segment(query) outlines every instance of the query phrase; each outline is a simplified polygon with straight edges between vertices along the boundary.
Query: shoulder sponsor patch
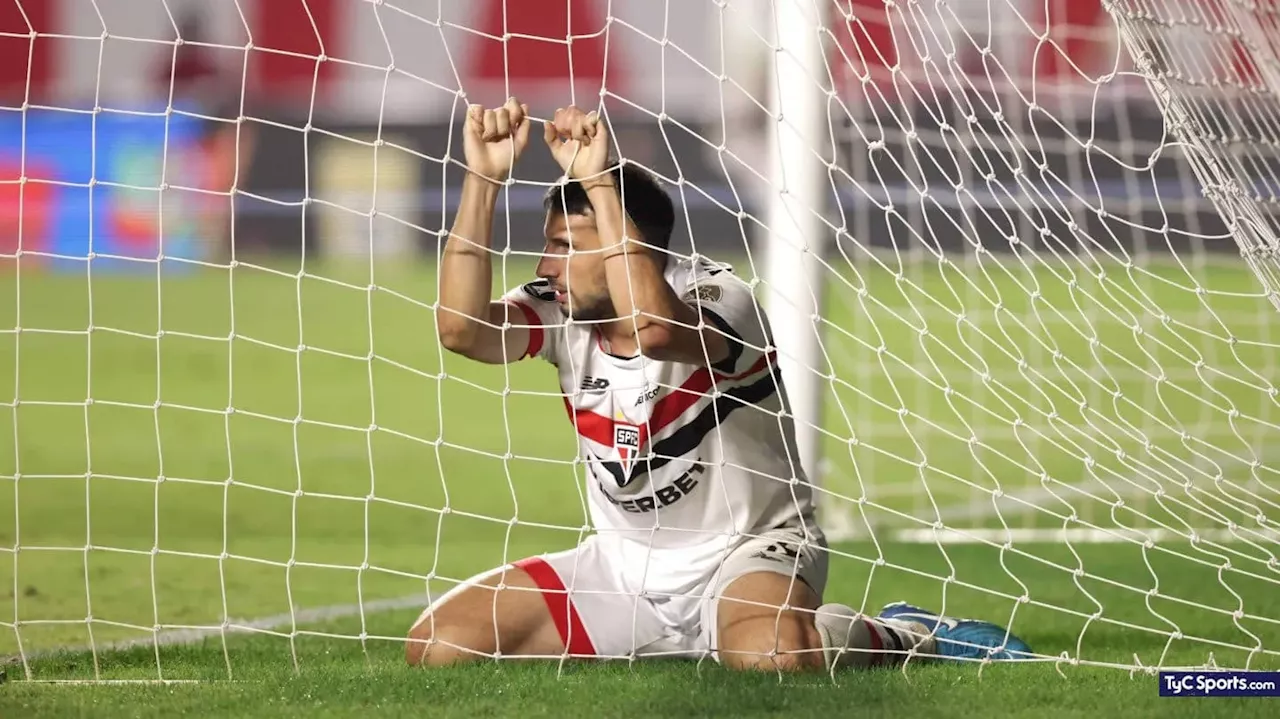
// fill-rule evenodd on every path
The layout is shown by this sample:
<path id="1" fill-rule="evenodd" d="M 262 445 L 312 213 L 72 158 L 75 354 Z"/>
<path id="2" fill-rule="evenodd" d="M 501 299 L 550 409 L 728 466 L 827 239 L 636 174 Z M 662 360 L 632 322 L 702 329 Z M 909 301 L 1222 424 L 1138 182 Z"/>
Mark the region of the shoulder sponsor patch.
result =
<path id="1" fill-rule="evenodd" d="M 687 302 L 697 301 L 698 302 L 715 303 L 720 301 L 723 296 L 723 289 L 719 284 L 705 283 L 700 283 L 698 286 L 687 291 L 683 299 Z"/>

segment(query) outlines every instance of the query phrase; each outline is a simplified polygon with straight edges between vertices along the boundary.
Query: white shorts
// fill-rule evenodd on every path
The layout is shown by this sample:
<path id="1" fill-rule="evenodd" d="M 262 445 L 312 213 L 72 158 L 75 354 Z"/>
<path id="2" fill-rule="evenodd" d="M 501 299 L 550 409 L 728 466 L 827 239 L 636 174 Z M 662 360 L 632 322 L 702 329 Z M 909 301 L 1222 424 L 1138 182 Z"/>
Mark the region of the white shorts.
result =
<path id="1" fill-rule="evenodd" d="M 680 596 L 652 596 L 625 590 L 621 573 L 596 536 L 588 537 L 576 548 L 552 554 L 527 558 L 513 564 L 525 570 L 541 589 L 569 655 L 577 657 L 619 658 L 667 656 L 719 659 L 716 654 L 717 601 L 727 586 L 741 576 L 760 571 L 774 572 L 803 581 L 821 598 L 827 578 L 828 560 L 825 542 L 820 535 L 804 544 L 804 529 L 797 527 L 782 527 L 745 540 L 727 552 L 718 566 L 709 571 L 705 582 L 693 591 Z"/>

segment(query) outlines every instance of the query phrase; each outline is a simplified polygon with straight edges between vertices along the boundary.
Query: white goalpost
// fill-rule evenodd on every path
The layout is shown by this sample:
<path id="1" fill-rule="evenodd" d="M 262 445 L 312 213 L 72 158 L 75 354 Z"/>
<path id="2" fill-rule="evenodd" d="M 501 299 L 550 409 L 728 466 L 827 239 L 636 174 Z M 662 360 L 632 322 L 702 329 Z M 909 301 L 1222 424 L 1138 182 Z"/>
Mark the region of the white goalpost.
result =
<path id="1" fill-rule="evenodd" d="M 767 229 L 761 238 L 761 277 L 765 287 L 764 304 L 772 319 L 775 343 L 780 348 L 782 375 L 797 423 L 797 445 L 802 466 L 815 472 L 821 456 L 822 390 L 821 324 L 823 268 L 819 260 L 826 255 L 830 234 L 821 219 L 826 204 L 823 192 L 825 166 L 835 158 L 824 158 L 823 137 L 827 104 L 820 82 L 822 62 L 820 5 L 773 4 L 773 19 L 777 41 L 768 87 L 771 115 L 766 126 L 769 151 Z M 846 514 L 840 506 L 826 514 L 833 520 L 829 529 L 836 538 L 847 533 Z"/>
<path id="2" fill-rule="evenodd" d="M 477 3 L 383 0 L 319 7 L 300 0 L 314 51 L 265 47 L 249 0 L 229 0 L 211 37 L 181 38 L 179 2 L 98 1 L 68 29 L 0 33 L 3 39 L 64 44 L 75 68 L 40 97 L 29 72 L 24 98 L 0 105 L 0 174 L 0 275 L 0 376 L 14 379 L 0 399 L 0 434 L 13 432 L 0 462 L 0 647 L 13 679 L 211 679 L 250 675 L 263 655 L 298 669 L 336 646 L 357 661 L 400 662 L 405 630 L 424 605 L 483 569 L 572 545 L 592 530 L 586 499 L 596 489 L 576 451 L 574 419 L 550 366 L 537 360 L 484 367 L 445 352 L 436 339 L 437 262 L 457 206 L 464 161 L 458 125 L 468 104 L 521 96 L 539 121 L 569 103 L 606 112 L 622 158 L 661 177 L 677 206 L 671 259 L 724 259 L 753 287 L 767 312 L 804 471 L 831 543 L 832 593 L 862 612 L 901 597 L 1070 640 L 1034 646 L 1038 662 L 1142 670 L 1180 666 L 1280 667 L 1280 345 L 1280 6 L 1261 0 L 604 0 L 564 1 L 565 32 L 527 33 L 512 2 L 501 4 L 499 34 Z M 531 281 L 541 246 L 542 195 L 556 180 L 536 134 L 501 195 L 491 244 L 495 294 Z M 158 104 L 141 102 L 129 59 L 183 48 L 208 49 L 239 87 L 217 110 L 178 100 L 174 80 Z M 266 57 L 311 63 L 296 96 L 255 98 L 254 67 Z M 565 62 L 566 81 L 531 79 L 522 52 L 549 46 Z M 497 78 L 466 57 L 500 47 Z M 598 79 L 582 70 L 594 47 L 601 53 Z M 357 41 L 332 39 L 344 24 Z"/>

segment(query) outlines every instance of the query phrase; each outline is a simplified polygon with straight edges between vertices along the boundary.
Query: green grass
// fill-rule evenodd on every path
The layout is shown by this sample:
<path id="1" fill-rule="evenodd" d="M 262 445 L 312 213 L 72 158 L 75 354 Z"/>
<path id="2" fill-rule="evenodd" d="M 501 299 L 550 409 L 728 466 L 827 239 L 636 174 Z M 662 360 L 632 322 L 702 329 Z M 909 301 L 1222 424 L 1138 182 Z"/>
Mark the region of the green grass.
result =
<path id="1" fill-rule="evenodd" d="M 835 682 L 825 676 L 786 677 L 733 674 L 710 665 L 676 663 L 568 665 L 507 663 L 428 673 L 404 668 L 389 651 L 373 651 L 367 664 L 352 646 L 316 643 L 303 649 L 310 669 L 302 673 L 263 672 L 256 681 L 192 685 L 56 686 L 9 685 L 0 694 L 0 710 L 24 717 L 106 716 L 167 717 L 182 715 L 253 717 L 330 717 L 377 714 L 443 717 L 524 716 L 690 717 L 695 716 L 792 717 L 833 716 L 955 717 L 960 715 L 1080 717 L 1113 716 L 1152 717 L 1273 716 L 1275 700 L 1231 698 L 1195 700 L 1158 699 L 1156 677 L 1097 669 L 1062 667 L 1062 676 L 1052 666 L 986 667 L 980 675 L 975 667 L 910 667 L 907 672 L 879 671 L 840 676 Z M 210 653 L 197 648 L 174 654 L 173 663 L 195 668 L 204 666 Z M 248 662 L 270 663 L 276 656 L 251 644 L 237 647 Z"/>
<path id="2" fill-rule="evenodd" d="M 786 677 L 732 674 L 714 667 L 673 664 L 567 666 L 560 674 L 556 664 L 486 665 L 429 674 L 404 668 L 390 658 L 357 664 L 347 653 L 323 656 L 317 647 L 311 670 L 300 675 L 276 674 L 271 680 L 207 685 L 59 687 L 9 686 L 0 695 L 0 708 L 24 717 L 114 716 L 167 717 L 182 715 L 250 717 L 332 717 L 377 714 L 443 717 L 531 716 L 684 717 L 713 716 L 774 717 L 843 716 L 876 717 L 1033 716 L 1076 717 L 1116 716 L 1143 717 L 1261 717 L 1274 715 L 1274 700 L 1235 698 L 1196 700 L 1159 700 L 1155 676 L 1136 676 L 1108 670 L 1064 669 L 1065 678 L 1049 667 L 988 667 L 980 677 L 974 667 L 914 668 L 907 673 L 881 671 L 841 676 L 837 683 L 824 676 Z"/>
<path id="3" fill-rule="evenodd" d="M 399 643 L 418 607 L 279 627 L 269 634 L 214 636 L 195 644 L 90 652 L 78 648 L 151 637 L 153 628 L 205 627 L 310 608 L 427 594 L 504 560 L 574 545 L 586 524 L 585 499 L 575 477 L 575 445 L 550 368 L 538 362 L 487 368 L 437 352 L 430 309 L 436 282 L 431 267 L 377 267 L 372 280 L 359 264 L 270 270 L 258 267 L 164 275 L 48 274 L 27 265 L 0 274 L 0 332 L 0 363 L 0 439 L 0 501 L 0 655 L 28 657 L 7 669 L 12 679 L 207 679 L 199 686 L 54 687 L 16 682 L 0 688 L 0 715 L 346 714 L 373 708 L 397 712 L 645 715 L 876 713 L 952 716 L 965 706 L 989 714 L 1150 714 L 1259 711 L 1265 702 L 1155 702 L 1155 679 L 1081 665 L 993 667 L 927 668 L 839 679 L 742 677 L 682 664 L 571 666 L 510 665 L 425 674 L 401 668 Z M 1115 665 L 1219 665 L 1280 668 L 1275 540 L 1213 544 L 1171 539 L 1153 545 L 1028 542 L 961 545 L 893 542 L 894 529 L 930 526 L 940 515 L 948 526 L 1255 527 L 1277 519 L 1276 402 L 1265 392 L 1280 365 L 1269 331 L 1275 315 L 1244 268 L 1153 266 L 1149 275 L 1104 265 L 1102 279 L 1066 265 L 1023 266 L 991 257 L 962 266 L 847 267 L 829 294 L 824 337 L 833 376 L 826 398 L 823 482 L 859 536 L 835 547 L 829 597 L 869 609 L 899 598 L 1007 622 L 1044 654 Z M 511 266 L 507 286 L 526 279 L 528 267 Z"/>

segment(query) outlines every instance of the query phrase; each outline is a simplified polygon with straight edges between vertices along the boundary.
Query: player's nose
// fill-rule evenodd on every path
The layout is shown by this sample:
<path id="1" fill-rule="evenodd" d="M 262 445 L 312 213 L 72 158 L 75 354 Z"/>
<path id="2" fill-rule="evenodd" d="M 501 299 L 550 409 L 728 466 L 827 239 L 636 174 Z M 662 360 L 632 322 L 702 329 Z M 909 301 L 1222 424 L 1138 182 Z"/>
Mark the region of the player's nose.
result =
<path id="1" fill-rule="evenodd" d="M 554 282 L 560 276 L 561 262 L 552 256 L 544 254 L 540 258 L 535 271 L 536 275 L 540 278 L 549 280 Z"/>

